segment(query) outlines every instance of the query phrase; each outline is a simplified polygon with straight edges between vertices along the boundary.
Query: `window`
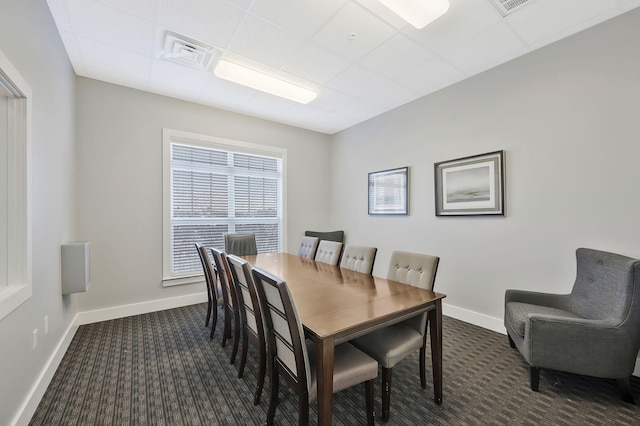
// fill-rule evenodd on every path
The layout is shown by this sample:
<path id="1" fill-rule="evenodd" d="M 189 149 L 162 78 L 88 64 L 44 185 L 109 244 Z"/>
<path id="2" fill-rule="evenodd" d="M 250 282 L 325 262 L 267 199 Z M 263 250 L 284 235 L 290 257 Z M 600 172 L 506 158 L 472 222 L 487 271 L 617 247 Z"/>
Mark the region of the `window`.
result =
<path id="1" fill-rule="evenodd" d="M 283 208 L 284 202 L 283 177 L 286 150 L 194 134 L 167 129 L 163 129 L 164 186 L 163 267 L 165 286 L 193 282 L 195 277 L 202 275 L 202 267 L 193 243 L 199 242 L 207 246 L 224 249 L 224 233 L 255 233 L 258 253 L 278 252 L 283 250 L 284 220 Z"/>
<path id="2" fill-rule="evenodd" d="M 0 320 L 32 296 L 31 267 L 31 220 L 29 198 L 30 191 L 29 164 L 31 109 L 31 90 L 24 80 L 0 50 L 0 211 Z"/>

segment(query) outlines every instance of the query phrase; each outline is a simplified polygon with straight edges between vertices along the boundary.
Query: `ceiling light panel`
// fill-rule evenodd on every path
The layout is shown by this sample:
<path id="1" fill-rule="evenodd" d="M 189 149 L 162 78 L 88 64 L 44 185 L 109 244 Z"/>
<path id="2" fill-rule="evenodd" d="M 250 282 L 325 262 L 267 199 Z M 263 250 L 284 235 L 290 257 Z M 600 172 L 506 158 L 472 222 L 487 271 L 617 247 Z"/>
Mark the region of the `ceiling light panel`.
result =
<path id="1" fill-rule="evenodd" d="M 232 62 L 222 59 L 218 63 L 215 69 L 215 75 L 220 78 L 267 93 L 301 103 L 306 104 L 315 99 L 317 95 L 314 91 L 289 82 L 270 75 L 265 74 Z"/>
<path id="2" fill-rule="evenodd" d="M 449 0 L 431 0 L 427 1 L 423 0 L 378 0 L 383 4 L 408 22 L 417 29 L 421 29 L 435 20 L 447 12 L 449 8 Z"/>

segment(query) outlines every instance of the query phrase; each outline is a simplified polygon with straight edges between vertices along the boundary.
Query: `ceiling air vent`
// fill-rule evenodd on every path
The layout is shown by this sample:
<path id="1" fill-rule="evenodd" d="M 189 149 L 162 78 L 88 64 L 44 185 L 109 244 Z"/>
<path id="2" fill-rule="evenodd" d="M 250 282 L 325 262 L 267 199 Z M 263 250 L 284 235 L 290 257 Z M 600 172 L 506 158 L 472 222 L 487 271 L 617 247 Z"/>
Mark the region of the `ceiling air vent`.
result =
<path id="1" fill-rule="evenodd" d="M 535 0 L 490 0 L 494 5 L 503 16 L 506 16 L 525 6 L 525 5 L 534 1 Z"/>
<path id="2" fill-rule="evenodd" d="M 200 70 L 207 70 L 216 52 L 213 47 L 197 41 L 175 33 L 167 31 L 161 57 L 174 62 Z"/>

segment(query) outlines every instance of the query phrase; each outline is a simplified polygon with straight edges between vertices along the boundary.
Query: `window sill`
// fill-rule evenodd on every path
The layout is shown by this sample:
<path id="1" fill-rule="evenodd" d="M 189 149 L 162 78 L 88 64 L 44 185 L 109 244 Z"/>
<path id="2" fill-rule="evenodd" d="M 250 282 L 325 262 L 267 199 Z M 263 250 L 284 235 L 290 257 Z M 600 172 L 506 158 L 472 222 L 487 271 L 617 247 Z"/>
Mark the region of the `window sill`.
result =
<path id="1" fill-rule="evenodd" d="M 196 275 L 176 277 L 163 278 L 162 287 L 170 287 L 180 285 L 199 283 L 204 283 L 204 274 L 199 274 L 201 275 Z"/>

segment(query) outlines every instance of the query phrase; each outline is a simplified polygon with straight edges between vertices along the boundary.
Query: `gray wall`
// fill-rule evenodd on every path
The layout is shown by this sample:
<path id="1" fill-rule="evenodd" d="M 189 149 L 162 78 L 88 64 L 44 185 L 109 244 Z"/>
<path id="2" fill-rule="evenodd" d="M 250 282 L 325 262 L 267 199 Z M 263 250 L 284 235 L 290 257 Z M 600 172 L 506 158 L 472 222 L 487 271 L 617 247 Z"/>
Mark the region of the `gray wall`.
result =
<path id="1" fill-rule="evenodd" d="M 392 249 L 431 253 L 442 257 L 435 288 L 448 295 L 444 302 L 456 308 L 444 311 L 502 330 L 504 289 L 517 288 L 554 292 L 569 292 L 575 276 L 575 248 L 583 246 L 616 252 L 640 258 L 640 205 L 638 169 L 640 154 L 640 12 L 639 8 L 602 24 L 335 135 L 333 151 L 332 225 L 348 230 L 348 242 L 379 246 L 374 275 L 385 275 Z M 497 150 L 506 150 L 507 217 L 435 218 L 433 163 Z M 367 172 L 410 165 L 410 215 L 406 217 L 367 217 Z"/>
<path id="2" fill-rule="evenodd" d="M 295 252 L 305 228 L 327 229 L 329 214 L 329 182 L 326 178 L 330 152 L 330 137 L 325 135 L 153 94 L 78 77 L 77 120 L 78 164 L 79 236 L 92 242 L 92 284 L 89 292 L 80 295 L 83 312 L 198 293 L 204 294 L 204 284 L 193 284 L 162 288 L 162 127 L 260 144 L 287 148 L 288 248 Z"/>
<path id="3" fill-rule="evenodd" d="M 2 1 L 0 16 L 0 48 L 31 87 L 33 96 L 32 113 L 32 235 L 33 257 L 33 294 L 31 298 L 0 321 L 0 425 L 8 424 L 16 415 L 77 312 L 77 304 L 73 297 L 62 297 L 60 278 L 60 244 L 73 239 L 76 219 L 74 116 L 74 75 L 46 4 L 44 0 L 23 0 L 18 1 Z M 39 329 L 39 344 L 34 352 L 31 348 L 31 331 Z M 49 316 L 49 333 L 44 336 L 44 316 Z"/>

